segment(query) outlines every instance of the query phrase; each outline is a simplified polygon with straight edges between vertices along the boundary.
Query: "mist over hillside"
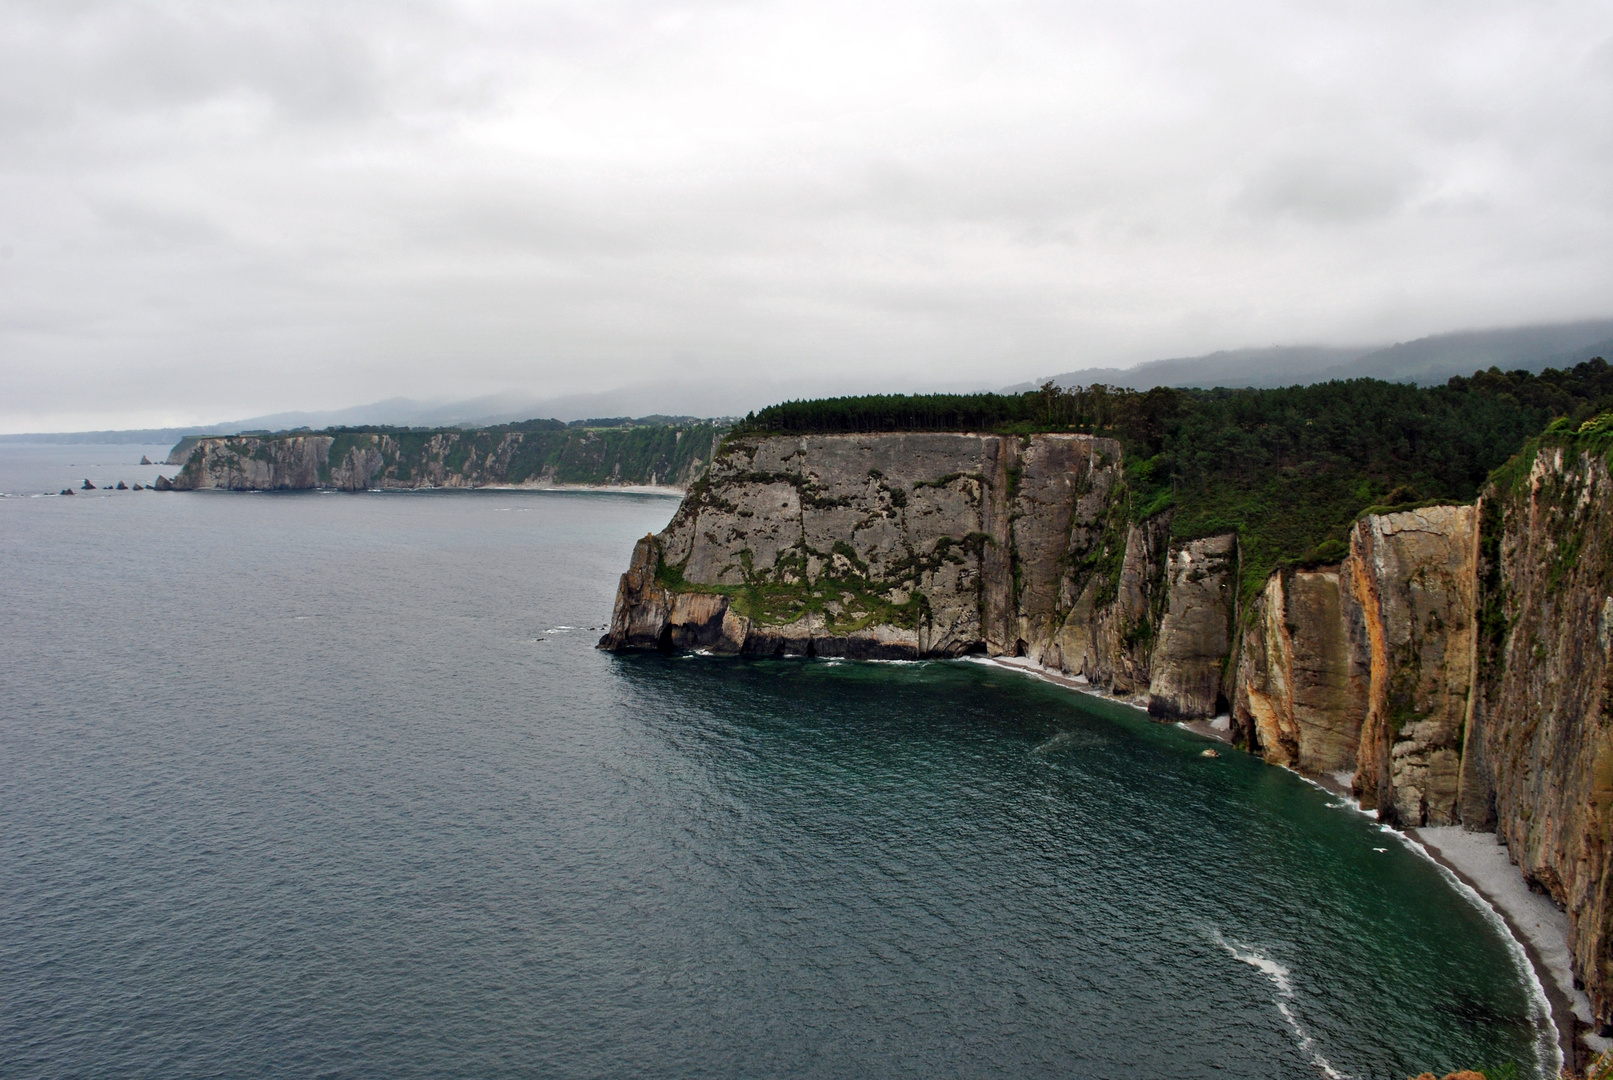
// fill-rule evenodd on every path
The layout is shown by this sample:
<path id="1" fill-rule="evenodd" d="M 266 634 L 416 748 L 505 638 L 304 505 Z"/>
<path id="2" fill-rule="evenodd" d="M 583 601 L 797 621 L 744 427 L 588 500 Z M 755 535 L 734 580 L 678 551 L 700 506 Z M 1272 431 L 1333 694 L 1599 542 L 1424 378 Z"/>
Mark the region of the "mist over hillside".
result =
<path id="1" fill-rule="evenodd" d="M 1547 368 L 1566 368 L 1592 357 L 1613 355 L 1613 318 L 1560 324 L 1452 332 L 1386 346 L 1341 347 L 1319 346 L 1278 346 L 1222 351 L 1199 356 L 1158 360 L 1127 368 L 1087 368 L 1048 377 L 1059 386 L 1108 385 L 1143 390 L 1156 386 L 1191 387 L 1276 387 L 1364 377 L 1429 385 L 1492 367 L 1536 373 Z M 1041 384 L 1031 381 L 1006 388 L 1004 392 L 1021 392 Z"/>
<path id="2" fill-rule="evenodd" d="M 1547 368 L 1567 368 L 1594 356 L 1613 357 L 1613 318 L 1558 324 L 1453 332 L 1390 345 L 1333 346 L 1301 345 L 1225 350 L 1198 356 L 1156 360 L 1129 368 L 1099 367 L 1076 370 L 1000 388 L 1008 394 L 1036 388 L 1049 378 L 1061 387 L 1103 385 L 1142 390 L 1156 386 L 1267 388 L 1367 377 L 1429 386 L 1492 367 L 1537 373 Z M 972 392 L 990 388 L 986 382 L 890 388 L 872 371 L 863 380 L 829 387 L 801 378 L 794 380 L 686 380 L 674 383 L 645 383 L 592 393 L 546 398 L 511 392 L 443 402 L 396 397 L 336 410 L 283 412 L 217 423 L 145 429 L 0 435 L 0 442 L 160 443 L 177 441 L 184 436 L 368 425 L 477 428 L 545 417 L 569 422 L 598 417 L 734 417 L 787 400 L 877 392 Z"/>

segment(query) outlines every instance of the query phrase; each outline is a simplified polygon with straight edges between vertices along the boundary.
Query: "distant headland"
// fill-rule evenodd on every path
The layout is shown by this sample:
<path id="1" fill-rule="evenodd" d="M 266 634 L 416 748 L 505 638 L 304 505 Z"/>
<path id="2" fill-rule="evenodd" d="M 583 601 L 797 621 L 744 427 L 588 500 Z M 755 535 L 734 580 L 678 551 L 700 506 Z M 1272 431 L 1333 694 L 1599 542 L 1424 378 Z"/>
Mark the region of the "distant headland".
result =
<path id="1" fill-rule="evenodd" d="M 477 429 L 388 427 L 330 428 L 320 431 L 259 432 L 220 436 L 186 436 L 175 445 L 166 462 L 182 468 L 166 485 L 176 490 L 220 489 L 242 491 L 343 490 L 515 487 L 686 488 L 708 463 L 729 426 L 720 421 L 657 417 L 645 420 L 615 419 L 566 423 L 556 420 L 532 420 Z"/>

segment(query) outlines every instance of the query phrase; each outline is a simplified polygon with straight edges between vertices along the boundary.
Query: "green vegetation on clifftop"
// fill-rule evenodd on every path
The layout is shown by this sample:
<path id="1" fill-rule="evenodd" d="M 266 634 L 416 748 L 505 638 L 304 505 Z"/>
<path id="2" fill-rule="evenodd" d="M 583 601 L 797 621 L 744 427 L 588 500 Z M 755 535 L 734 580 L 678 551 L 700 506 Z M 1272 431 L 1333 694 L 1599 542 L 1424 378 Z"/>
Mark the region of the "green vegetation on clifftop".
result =
<path id="1" fill-rule="evenodd" d="M 215 455 L 229 461 L 243 455 L 265 462 L 290 460 L 291 441 L 320 435 L 332 440 L 316 481 L 322 486 L 336 483 L 341 471 L 366 455 L 379 456 L 379 470 L 364 475 L 363 487 L 469 486 L 493 484 L 650 485 L 684 486 L 693 480 L 709 460 L 726 427 L 712 422 L 658 423 L 602 422 L 598 427 L 539 420 L 475 430 L 383 427 L 332 427 L 319 432 L 301 431 L 223 437 Z M 189 436 L 175 447 L 169 461 L 183 461 L 191 473 L 204 465 L 195 452 L 203 439 Z"/>
<path id="2" fill-rule="evenodd" d="M 1483 371 L 1432 389 L 1365 379 L 1275 389 L 1195 390 L 1161 388 L 1143 392 L 1099 385 L 1065 390 L 1049 385 L 1021 395 L 885 395 L 784 403 L 748 416 L 739 432 L 762 434 L 951 430 L 1017 433 L 1072 431 L 1116 437 L 1125 449 L 1132 521 L 1171 509 L 1171 535 L 1177 541 L 1230 532 L 1240 535 L 1243 590 L 1251 596 L 1278 565 L 1336 561 L 1345 551 L 1349 528 L 1362 512 L 1440 501 L 1471 502 L 1487 479 L 1556 416 L 1577 431 L 1584 421 L 1613 408 L 1613 368 L 1598 358 L 1565 370 L 1540 373 Z"/>

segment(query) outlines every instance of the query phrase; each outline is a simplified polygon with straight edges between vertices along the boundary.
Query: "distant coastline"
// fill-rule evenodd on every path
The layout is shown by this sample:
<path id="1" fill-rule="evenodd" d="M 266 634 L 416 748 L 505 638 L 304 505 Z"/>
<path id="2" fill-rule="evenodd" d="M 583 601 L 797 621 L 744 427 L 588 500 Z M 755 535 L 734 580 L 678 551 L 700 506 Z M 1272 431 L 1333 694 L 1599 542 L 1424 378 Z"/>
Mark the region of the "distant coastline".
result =
<path id="1" fill-rule="evenodd" d="M 529 421 L 480 430 L 440 429 L 331 429 L 182 439 L 167 456 L 167 464 L 181 466 L 169 482 L 177 490 L 283 491 L 328 489 L 345 491 L 468 488 L 532 489 L 554 487 L 681 494 L 706 467 L 729 428 L 713 421 L 647 423 L 624 420 L 587 427 L 553 421 Z"/>

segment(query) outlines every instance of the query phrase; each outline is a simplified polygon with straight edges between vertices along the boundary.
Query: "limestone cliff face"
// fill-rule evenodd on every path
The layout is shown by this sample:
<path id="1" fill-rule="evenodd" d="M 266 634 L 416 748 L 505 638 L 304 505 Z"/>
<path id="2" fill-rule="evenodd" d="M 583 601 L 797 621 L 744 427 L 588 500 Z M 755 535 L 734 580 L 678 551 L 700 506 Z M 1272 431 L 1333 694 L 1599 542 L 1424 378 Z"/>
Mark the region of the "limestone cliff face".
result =
<path id="1" fill-rule="evenodd" d="M 1362 725 L 1355 788 L 1364 808 L 1378 808 L 1382 820 L 1411 826 L 1456 824 L 1462 741 L 1475 670 L 1478 514 L 1474 506 L 1443 506 L 1364 518 L 1355 527 L 1345 571 L 1353 600 L 1359 605 L 1361 630 L 1368 658 L 1369 680 L 1366 718 Z"/>
<path id="2" fill-rule="evenodd" d="M 1605 459 L 1560 448 L 1542 449 L 1515 490 L 1490 491 L 1484 507 L 1483 664 L 1468 745 L 1462 803 L 1469 826 L 1495 827 L 1524 873 L 1568 910 L 1577 976 L 1584 981 L 1603 1025 L 1613 1021 L 1613 906 L 1609 897 L 1613 851 L 1613 718 L 1609 714 L 1613 611 L 1613 487 Z"/>
<path id="3" fill-rule="evenodd" d="M 660 535 L 640 542 L 602 648 L 699 648 L 766 655 L 823 655 L 900 658 L 1019 654 L 1130 696 L 1145 692 L 1153 681 L 1150 657 L 1165 605 L 1168 519 L 1128 525 L 1118 443 L 1085 435 L 880 434 L 758 438 L 730 443 Z M 1184 548 L 1182 577 L 1197 598 L 1178 605 L 1170 636 L 1185 672 L 1161 682 L 1161 693 L 1182 716 L 1206 716 L 1214 706 L 1218 687 L 1198 669 L 1223 667 L 1230 621 L 1229 537 Z"/>
<path id="4" fill-rule="evenodd" d="M 256 439 L 202 440 L 195 445 L 185 466 L 173 479 L 173 487 L 179 490 L 214 489 L 239 490 L 289 490 L 314 488 L 327 468 L 332 436 L 308 436 L 278 441 L 279 445 L 271 447 Z"/>
<path id="5" fill-rule="evenodd" d="M 1236 536 L 1230 534 L 1191 542 L 1171 551 L 1167 587 L 1168 603 L 1160 627 L 1152 664 L 1148 703 L 1150 715 L 1172 719 L 1212 716 L 1223 710 L 1222 677 L 1230 649 L 1238 578 Z"/>
<path id="6" fill-rule="evenodd" d="M 1152 642 L 1166 588 L 1165 569 L 1169 546 L 1169 515 L 1161 515 L 1126 528 L 1117 578 L 1106 573 L 1090 575 L 1071 595 L 1075 597 L 1070 612 L 1051 644 L 1039 652 L 1034 649 L 1027 654 L 1048 665 L 1078 675 L 1123 697 L 1137 697 L 1147 692 L 1151 679 Z M 1113 540 L 1108 540 L 1091 550 L 1088 557 L 1113 560 Z"/>
<path id="7" fill-rule="evenodd" d="M 1410 826 L 1457 823 L 1462 746 L 1475 665 L 1477 514 L 1472 506 L 1438 506 L 1398 513 L 1363 517 L 1352 531 L 1350 555 L 1341 565 L 1273 574 L 1247 619 L 1237 669 L 1233 719 L 1248 747 L 1270 760 L 1313 775 L 1349 773 L 1363 808 L 1378 810 L 1383 821 Z"/>
<path id="8" fill-rule="evenodd" d="M 1267 759 L 1315 776 L 1355 771 L 1360 728 L 1365 718 L 1370 671 L 1364 651 L 1352 646 L 1352 626 L 1359 626 L 1359 611 L 1342 582 L 1338 567 L 1274 573 L 1256 602 L 1242 641 L 1232 717 L 1246 745 Z"/>
<path id="9" fill-rule="evenodd" d="M 376 488 L 475 487 L 504 482 L 511 456 L 520 444 L 520 433 L 508 433 L 488 447 L 463 446 L 457 435 L 439 433 L 413 440 L 406 447 L 397 436 L 379 433 L 333 436 L 325 435 L 261 438 L 240 436 L 197 441 L 173 485 L 178 489 L 303 490 L 321 487 L 353 492 Z"/>
<path id="10" fill-rule="evenodd" d="M 720 429 L 709 423 L 572 430 L 558 423 L 536 430 L 353 432 L 319 435 L 238 436 L 182 440 L 173 453 L 184 467 L 172 482 L 177 489 L 290 490 L 321 488 L 344 490 L 441 488 L 497 486 L 549 487 L 564 484 L 686 486 L 704 466 L 720 437 Z"/>

